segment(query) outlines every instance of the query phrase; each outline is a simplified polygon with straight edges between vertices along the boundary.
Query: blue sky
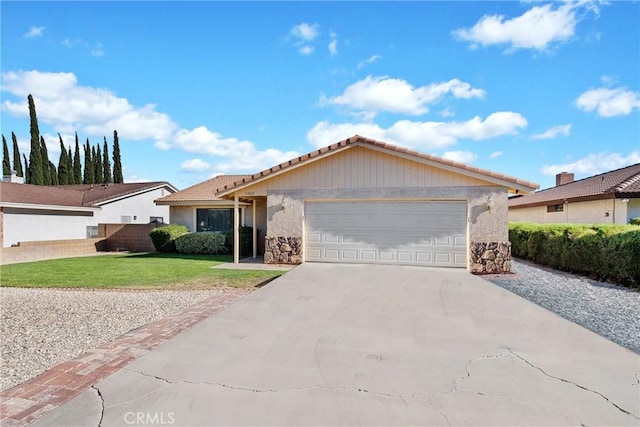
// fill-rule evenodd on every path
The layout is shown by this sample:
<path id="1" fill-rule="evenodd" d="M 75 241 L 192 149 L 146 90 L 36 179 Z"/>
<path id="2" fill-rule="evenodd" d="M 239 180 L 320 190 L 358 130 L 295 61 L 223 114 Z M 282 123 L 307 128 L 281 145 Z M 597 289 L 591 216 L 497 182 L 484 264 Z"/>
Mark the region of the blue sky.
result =
<path id="1" fill-rule="evenodd" d="M 29 126 L 26 95 L 34 95 L 41 133 L 45 135 L 51 159 L 57 164 L 59 145 L 56 133 L 61 133 L 67 146 L 73 143 L 73 132 L 95 144 L 119 130 L 125 181 L 167 180 L 180 189 L 222 173 L 253 173 L 299 155 L 357 134 L 540 183 L 543 189 L 554 185 L 556 172 L 573 171 L 578 178 L 640 162 L 640 2 L 323 2 L 1 2 L 2 133 L 8 138 L 13 130 L 20 141 L 21 152 L 28 155 Z"/>

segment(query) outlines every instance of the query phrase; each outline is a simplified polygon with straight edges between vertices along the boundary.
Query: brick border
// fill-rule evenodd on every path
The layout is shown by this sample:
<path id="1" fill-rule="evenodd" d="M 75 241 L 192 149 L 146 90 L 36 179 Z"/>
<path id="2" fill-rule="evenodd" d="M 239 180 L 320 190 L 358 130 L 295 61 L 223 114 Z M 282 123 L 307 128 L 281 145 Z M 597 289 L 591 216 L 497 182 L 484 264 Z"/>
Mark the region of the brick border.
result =
<path id="1" fill-rule="evenodd" d="M 64 362 L 33 378 L 0 393 L 0 425 L 7 427 L 25 426 L 77 396 L 97 382 L 107 377 L 204 319 L 212 315 L 253 291 L 245 289 L 231 289 L 222 293 L 190 306 L 175 314 L 148 324 L 125 334 L 113 341 L 99 346 L 72 360 Z"/>

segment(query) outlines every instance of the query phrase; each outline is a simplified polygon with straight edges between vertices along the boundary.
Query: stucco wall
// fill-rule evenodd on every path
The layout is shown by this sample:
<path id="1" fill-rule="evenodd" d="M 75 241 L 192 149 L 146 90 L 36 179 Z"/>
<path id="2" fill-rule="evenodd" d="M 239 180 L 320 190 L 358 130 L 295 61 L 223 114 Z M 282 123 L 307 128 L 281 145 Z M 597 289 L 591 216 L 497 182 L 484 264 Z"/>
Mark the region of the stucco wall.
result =
<path id="1" fill-rule="evenodd" d="M 190 206 L 170 206 L 170 214 L 168 222 L 172 224 L 183 225 L 188 227 L 191 232 L 196 231 L 195 222 L 195 208 Z"/>
<path id="2" fill-rule="evenodd" d="M 304 204 L 305 200 L 385 199 L 426 200 L 433 199 L 466 200 L 468 204 L 469 216 L 469 240 L 481 242 L 504 242 L 508 241 L 507 206 L 507 193 L 502 187 L 457 187 L 423 188 L 367 189 L 351 189 L 347 190 L 329 189 L 287 190 L 274 191 L 267 196 L 267 237 L 298 237 L 304 235 Z"/>
<path id="3" fill-rule="evenodd" d="M 159 206 L 154 203 L 155 200 L 168 194 L 167 190 L 161 189 L 151 191 L 106 204 L 101 205 L 101 210 L 96 213 L 96 225 L 99 223 L 122 223 L 122 216 L 130 216 L 130 223 L 139 224 L 144 224 L 149 223 L 151 217 L 162 217 L 165 223 L 169 221 L 170 211 L 169 206 Z"/>
<path id="4" fill-rule="evenodd" d="M 96 219 L 92 216 L 92 212 L 73 212 L 33 210 L 3 208 L 3 236 L 2 247 L 9 247 L 20 242 L 78 239 L 83 239 L 87 237 L 87 226 L 98 225 Z"/>
<path id="5" fill-rule="evenodd" d="M 640 199 L 632 199 L 627 203 L 623 203 L 621 199 L 606 199 L 600 200 L 568 203 L 563 205 L 563 212 L 547 212 L 547 206 L 542 206 L 514 209 L 509 209 L 509 221 L 525 221 L 539 223 L 573 223 L 594 224 L 598 223 L 609 224 L 626 224 L 636 211 L 636 216 L 640 216 Z"/>

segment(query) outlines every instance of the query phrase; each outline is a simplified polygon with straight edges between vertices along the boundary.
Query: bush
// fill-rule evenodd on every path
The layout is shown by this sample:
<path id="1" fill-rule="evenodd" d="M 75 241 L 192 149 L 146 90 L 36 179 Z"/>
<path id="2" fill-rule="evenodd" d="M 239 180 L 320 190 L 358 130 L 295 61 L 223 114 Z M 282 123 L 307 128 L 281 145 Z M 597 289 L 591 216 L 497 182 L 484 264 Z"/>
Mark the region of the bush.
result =
<path id="1" fill-rule="evenodd" d="M 149 235 L 157 252 L 176 252 L 175 239 L 180 236 L 189 233 L 189 229 L 185 226 L 174 224 L 158 227 L 151 231 Z"/>
<path id="2" fill-rule="evenodd" d="M 252 227 L 241 226 L 239 230 L 240 238 L 240 257 L 246 257 L 253 255 L 253 231 Z M 231 252 L 233 252 L 233 238 L 234 240 L 233 230 L 229 230 L 226 234 L 226 242 L 225 242 L 227 249 Z"/>
<path id="3" fill-rule="evenodd" d="M 637 218 L 632 218 L 629 220 L 629 224 L 634 225 L 640 225 L 640 217 L 635 217 Z"/>
<path id="4" fill-rule="evenodd" d="M 176 248 L 179 253 L 188 254 L 206 254 L 213 255 L 226 253 L 228 252 L 225 246 L 225 234 L 218 232 L 199 232 L 195 233 L 190 233 L 179 236 L 175 241 Z"/>
<path id="5" fill-rule="evenodd" d="M 509 223 L 509 237 L 512 244 L 512 252 L 514 256 L 530 260 L 536 263 L 563 270 L 586 275 L 603 280 L 607 280 L 633 287 L 640 287 L 640 263 L 637 258 L 640 251 L 640 226 L 603 225 L 538 224 L 526 223 Z"/>

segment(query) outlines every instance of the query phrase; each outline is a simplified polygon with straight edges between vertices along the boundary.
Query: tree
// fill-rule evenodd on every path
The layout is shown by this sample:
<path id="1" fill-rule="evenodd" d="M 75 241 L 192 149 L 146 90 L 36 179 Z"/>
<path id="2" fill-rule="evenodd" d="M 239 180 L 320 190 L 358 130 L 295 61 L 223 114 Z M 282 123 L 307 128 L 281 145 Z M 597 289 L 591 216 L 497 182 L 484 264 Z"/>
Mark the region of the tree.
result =
<path id="1" fill-rule="evenodd" d="M 23 154 L 24 164 L 24 169 L 25 173 L 24 174 L 24 183 L 29 184 L 31 183 L 30 180 L 28 164 L 28 162 L 25 154 Z"/>
<path id="2" fill-rule="evenodd" d="M 113 182 L 111 169 L 110 162 L 108 154 L 108 147 L 106 137 L 104 137 L 103 152 L 103 183 L 109 183 Z"/>
<path id="3" fill-rule="evenodd" d="M 94 183 L 99 184 L 103 182 L 103 174 L 102 155 L 99 143 L 95 148 L 95 154 L 93 154 L 94 164 Z"/>
<path id="4" fill-rule="evenodd" d="M 67 184 L 71 185 L 75 184 L 74 179 L 73 160 L 73 156 L 71 148 L 71 146 L 68 147 L 67 160 L 68 180 Z"/>
<path id="5" fill-rule="evenodd" d="M 117 131 L 114 130 L 113 156 L 114 167 L 113 168 L 113 183 L 123 183 L 123 178 L 119 142 Z"/>
<path id="6" fill-rule="evenodd" d="M 48 157 L 48 152 L 46 144 L 44 139 L 41 135 L 40 139 L 41 141 L 40 146 L 43 166 L 42 170 L 43 174 L 43 185 L 51 185 L 53 181 L 51 174 L 51 169 L 49 166 L 51 162 Z M 57 172 L 55 175 L 57 176 Z"/>
<path id="7" fill-rule="evenodd" d="M 66 148 L 65 148 L 63 140 L 60 134 L 58 132 L 60 147 L 60 155 L 58 164 L 57 177 L 58 181 L 60 185 L 65 185 L 69 183 L 69 174 L 70 172 L 68 168 L 68 156 Z"/>
<path id="8" fill-rule="evenodd" d="M 6 140 L 4 135 L 2 135 L 3 151 L 2 167 L 4 176 L 8 176 L 11 175 L 11 166 L 9 156 L 9 152 Z"/>
<path id="9" fill-rule="evenodd" d="M 29 162 L 28 171 L 29 183 L 36 185 L 44 185 L 43 163 L 42 158 L 42 153 L 40 143 L 40 137 L 35 106 L 32 95 L 28 94 L 28 100 L 30 119 L 30 127 L 31 141 Z"/>
<path id="10" fill-rule="evenodd" d="M 84 184 L 93 184 L 95 176 L 94 173 L 93 161 L 90 143 L 88 137 L 84 149 Z"/>
<path id="11" fill-rule="evenodd" d="M 49 171 L 51 179 L 50 185 L 59 185 L 59 181 L 58 179 L 56 167 L 54 163 L 50 161 L 49 164 Z"/>
<path id="12" fill-rule="evenodd" d="M 73 158 L 73 184 L 83 184 L 82 175 L 82 170 L 79 145 L 77 133 L 76 131 L 75 138 L 75 150 Z"/>
<path id="13" fill-rule="evenodd" d="M 16 175 L 20 177 L 24 177 L 21 157 L 15 133 L 12 132 L 13 152 L 13 167 L 16 172 Z"/>

